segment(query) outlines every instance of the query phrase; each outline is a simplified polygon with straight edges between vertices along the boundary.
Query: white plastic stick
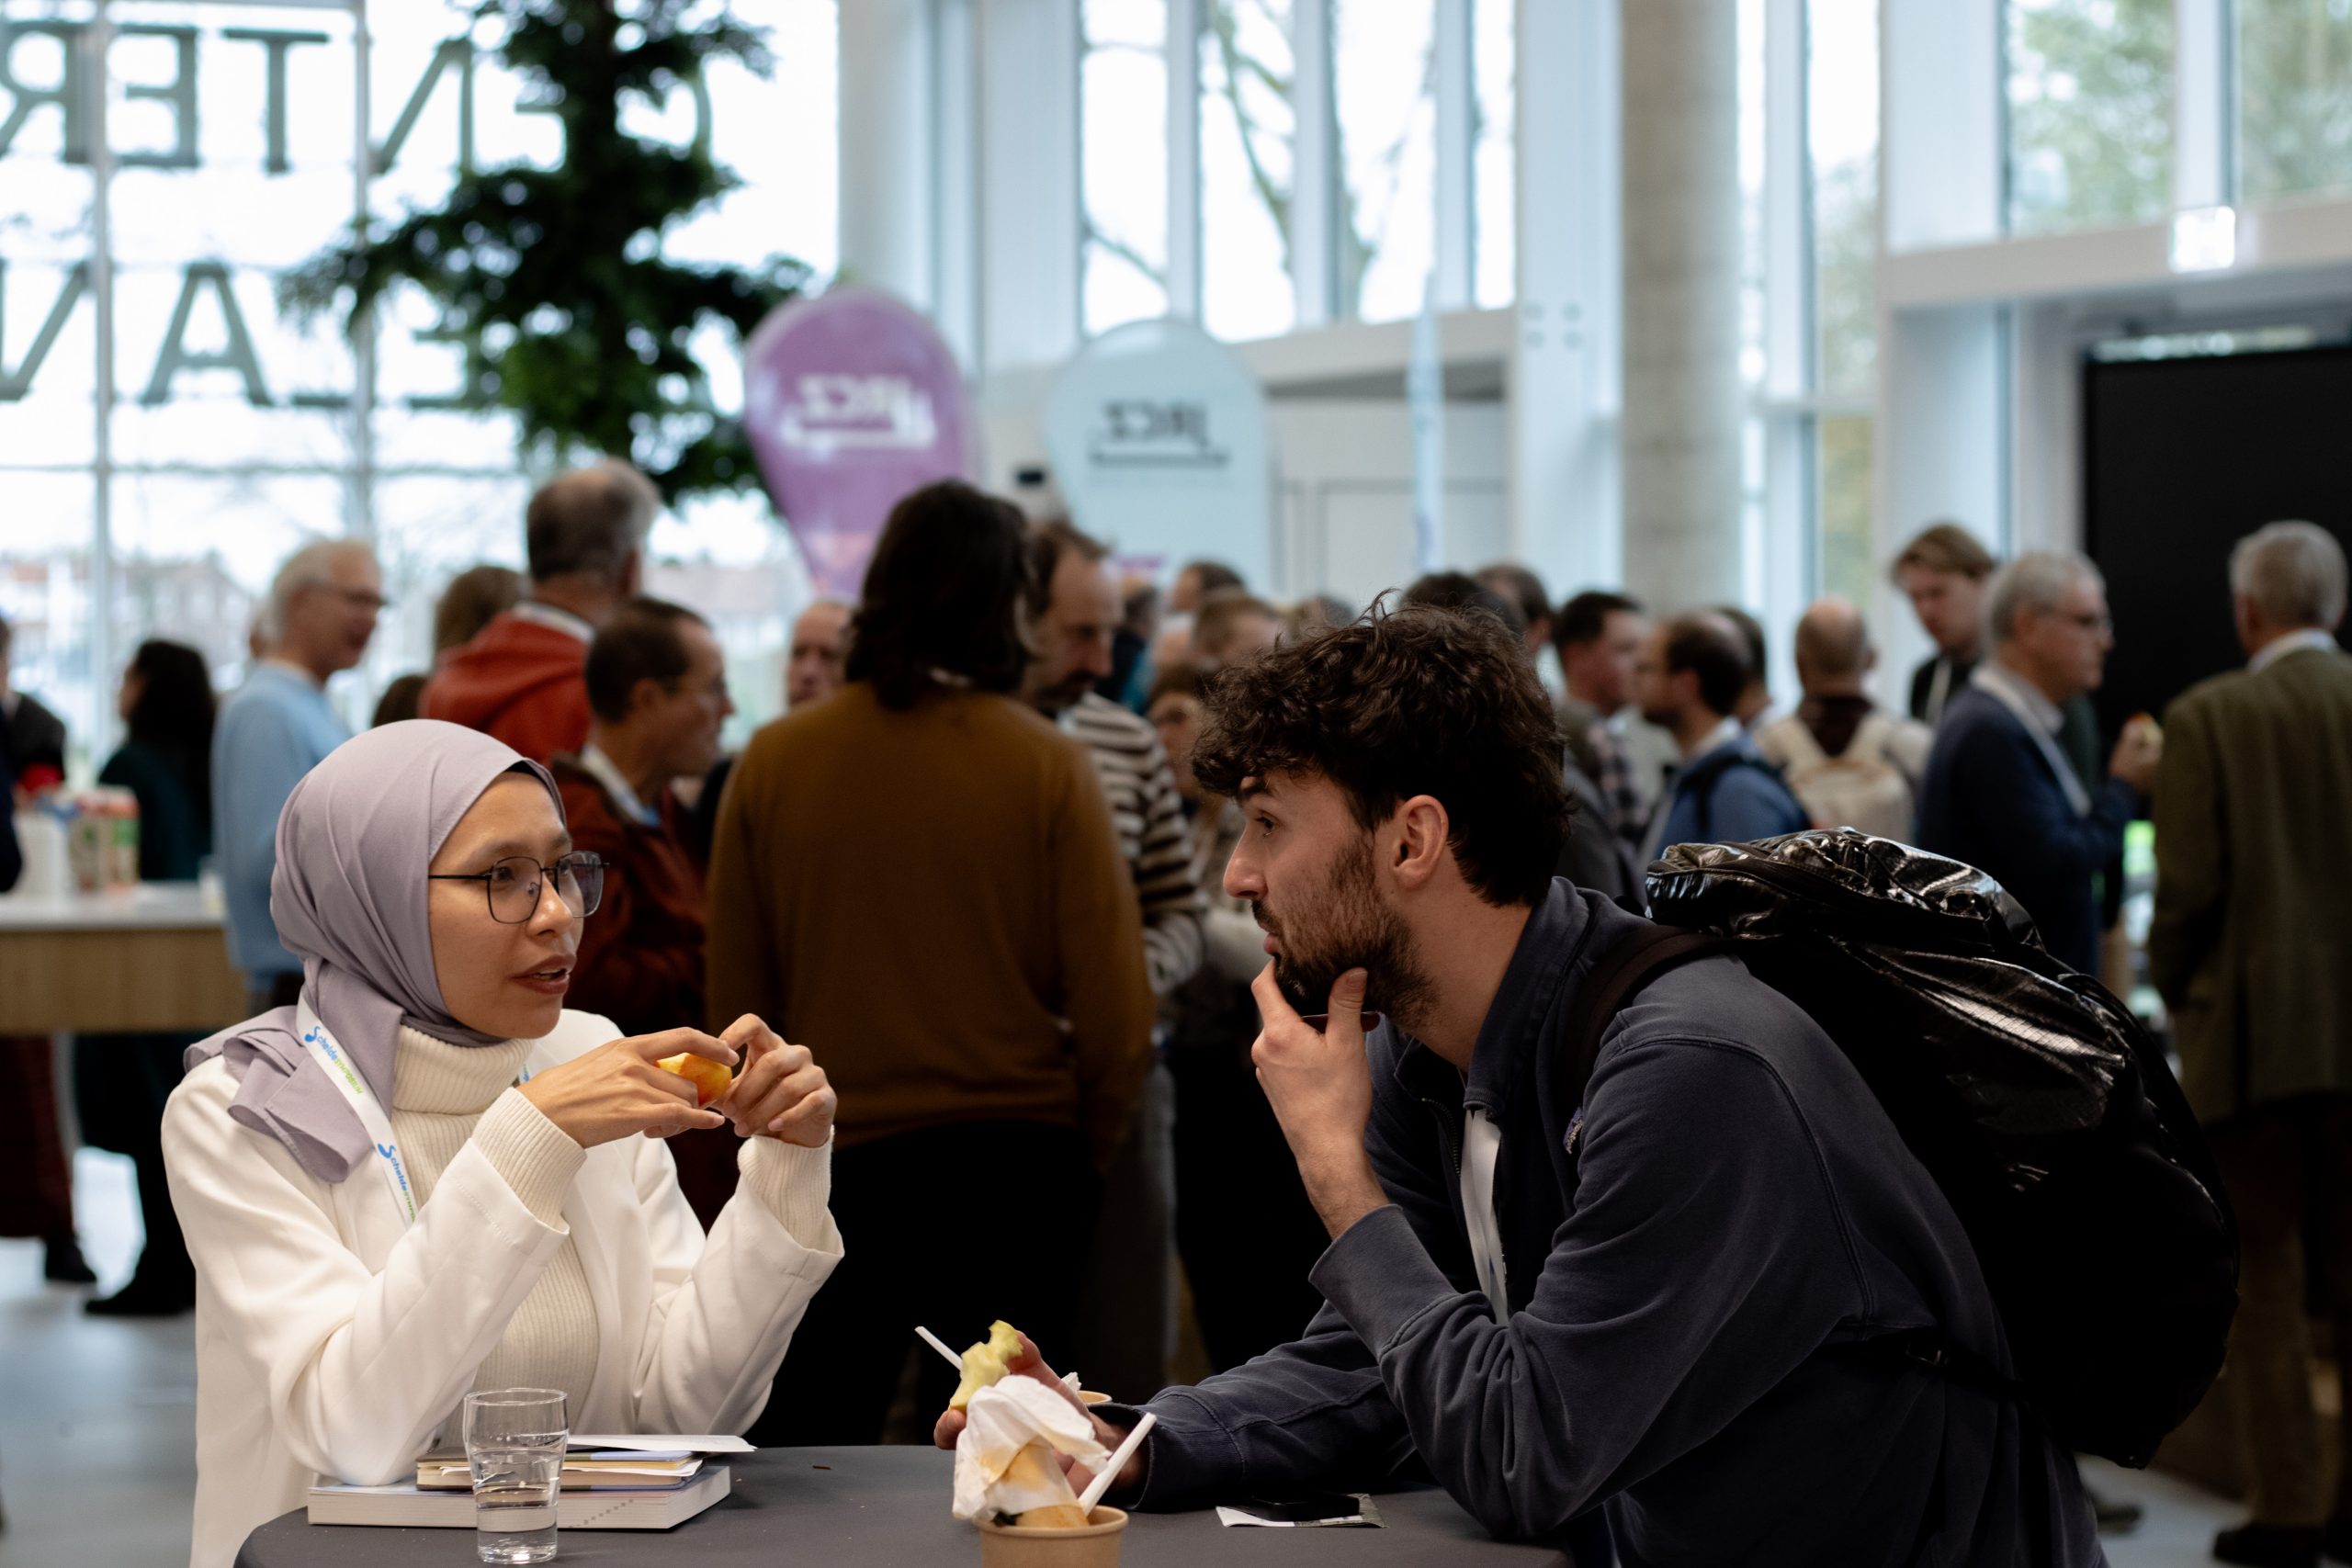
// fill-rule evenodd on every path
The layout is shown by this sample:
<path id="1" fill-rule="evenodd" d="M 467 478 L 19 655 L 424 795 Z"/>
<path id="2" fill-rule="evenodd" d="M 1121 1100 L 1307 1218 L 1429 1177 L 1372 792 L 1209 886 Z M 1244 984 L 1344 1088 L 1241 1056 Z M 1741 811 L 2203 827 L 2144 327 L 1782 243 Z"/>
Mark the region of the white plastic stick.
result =
<path id="1" fill-rule="evenodd" d="M 1089 1515 L 1107 1491 L 1113 1481 L 1156 1423 L 1156 1416 L 1147 1412 L 1080 1495 L 1078 1503 L 1082 1511 Z"/>
<path id="2" fill-rule="evenodd" d="M 917 1325 L 915 1331 L 919 1337 L 950 1363 L 957 1368 L 960 1373 L 962 1367 L 962 1358 L 925 1326 Z"/>

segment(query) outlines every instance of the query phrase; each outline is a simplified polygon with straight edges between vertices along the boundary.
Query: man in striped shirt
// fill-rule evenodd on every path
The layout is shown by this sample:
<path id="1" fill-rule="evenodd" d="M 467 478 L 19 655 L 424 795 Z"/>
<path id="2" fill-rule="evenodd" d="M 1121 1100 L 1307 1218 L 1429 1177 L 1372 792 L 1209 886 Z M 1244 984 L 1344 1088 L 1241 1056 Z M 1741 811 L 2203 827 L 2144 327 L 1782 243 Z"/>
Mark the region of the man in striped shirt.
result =
<path id="1" fill-rule="evenodd" d="M 1148 969 L 1155 994 L 1163 998 L 1194 973 L 1201 960 L 1205 901 L 1192 875 L 1182 801 L 1167 758 L 1151 726 L 1139 716 L 1096 694 L 1092 687 L 1109 671 L 1112 640 L 1123 615 L 1118 591 L 1107 568 L 1108 548 L 1065 522 L 1052 522 L 1035 529 L 1033 558 L 1043 602 L 1035 622 L 1037 653 L 1023 693 L 1034 706 L 1091 751 L 1142 905 Z"/>
<path id="2" fill-rule="evenodd" d="M 1033 532 L 1033 579 L 1040 596 L 1035 621 L 1035 658 L 1023 693 L 1031 704 L 1091 751 L 1141 905 L 1147 967 L 1155 995 L 1164 998 L 1196 971 L 1204 955 L 1206 902 L 1191 872 L 1189 838 L 1173 774 L 1156 733 L 1145 719 L 1098 695 L 1092 688 L 1110 671 L 1113 639 L 1124 612 L 1103 546 L 1064 521 L 1043 524 Z M 1079 1361 L 1095 1385 L 1129 1398 L 1162 1386 L 1173 1337 L 1172 1083 L 1164 1065 L 1156 1065 L 1146 1084 L 1125 1146 L 1105 1177 L 1100 1219 L 1080 1312 Z"/>

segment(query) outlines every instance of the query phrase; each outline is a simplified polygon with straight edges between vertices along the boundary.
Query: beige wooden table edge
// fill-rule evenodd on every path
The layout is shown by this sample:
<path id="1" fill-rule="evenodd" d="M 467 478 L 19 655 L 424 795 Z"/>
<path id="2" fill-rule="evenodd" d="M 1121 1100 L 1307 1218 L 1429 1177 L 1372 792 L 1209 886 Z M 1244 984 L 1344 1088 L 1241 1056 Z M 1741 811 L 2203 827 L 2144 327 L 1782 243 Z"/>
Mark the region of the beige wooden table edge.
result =
<path id="1" fill-rule="evenodd" d="M 229 963 L 222 929 L 217 922 L 112 928 L 0 930 L 0 1034 L 23 1035 L 218 1029 L 241 1020 L 247 1013 L 244 981 Z"/>

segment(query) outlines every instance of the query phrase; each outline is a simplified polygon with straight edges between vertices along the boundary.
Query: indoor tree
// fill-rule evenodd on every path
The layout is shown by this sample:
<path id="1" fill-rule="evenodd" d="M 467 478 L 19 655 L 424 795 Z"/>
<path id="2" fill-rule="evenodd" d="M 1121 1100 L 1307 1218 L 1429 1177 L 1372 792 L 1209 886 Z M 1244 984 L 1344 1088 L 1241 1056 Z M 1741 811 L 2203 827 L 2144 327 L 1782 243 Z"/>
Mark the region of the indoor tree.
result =
<path id="1" fill-rule="evenodd" d="M 468 13 L 491 37 L 487 47 L 523 82 L 529 104 L 560 123 L 564 151 L 553 168 L 517 164 L 462 172 L 440 208 L 375 223 L 349 243 L 322 252 L 280 282 L 281 303 L 299 313 L 338 309 L 356 335 L 386 291 L 405 284 L 422 290 L 442 310 L 444 331 L 467 348 L 474 392 L 485 405 L 513 410 L 526 457 L 550 464 L 590 452 L 633 457 L 670 497 L 751 486 L 757 473 L 739 420 L 717 409 L 691 343 L 698 332 L 719 323 L 741 343 L 767 313 L 807 285 L 809 268 L 780 255 L 751 267 L 681 264 L 663 256 L 664 232 L 741 184 L 701 141 L 683 148 L 625 130 L 622 110 L 633 98 L 661 107 L 673 92 L 694 91 L 709 63 L 732 60 L 764 77 L 774 67 L 764 34 L 708 0 L 479 0 Z"/>

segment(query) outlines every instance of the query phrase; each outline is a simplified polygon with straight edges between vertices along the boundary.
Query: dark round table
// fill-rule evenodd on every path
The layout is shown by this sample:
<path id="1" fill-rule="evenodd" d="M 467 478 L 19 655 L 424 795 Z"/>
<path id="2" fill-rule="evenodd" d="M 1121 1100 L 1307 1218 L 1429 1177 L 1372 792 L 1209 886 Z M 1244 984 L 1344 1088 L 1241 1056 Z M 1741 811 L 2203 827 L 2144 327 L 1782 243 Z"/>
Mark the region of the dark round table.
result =
<path id="1" fill-rule="evenodd" d="M 919 1447 L 771 1450 L 724 1460 L 732 1471 L 732 1495 L 715 1507 L 670 1531 L 563 1531 L 558 1563 L 627 1563 L 647 1567 L 820 1564 L 828 1568 L 902 1568 L 978 1563 L 978 1542 L 973 1529 L 949 1512 L 951 1455 Z M 1380 1495 L 1385 1528 L 1273 1529 L 1224 1527 L 1213 1512 L 1134 1516 L 1124 1537 L 1121 1568 L 1215 1562 L 1218 1568 L 1421 1565 L 1569 1568 L 1559 1549 L 1494 1541 L 1441 1490 L 1425 1489 Z M 237 1556 L 236 1568 L 472 1568 L 473 1533 L 463 1529 L 311 1527 L 299 1510 L 257 1529 Z"/>

